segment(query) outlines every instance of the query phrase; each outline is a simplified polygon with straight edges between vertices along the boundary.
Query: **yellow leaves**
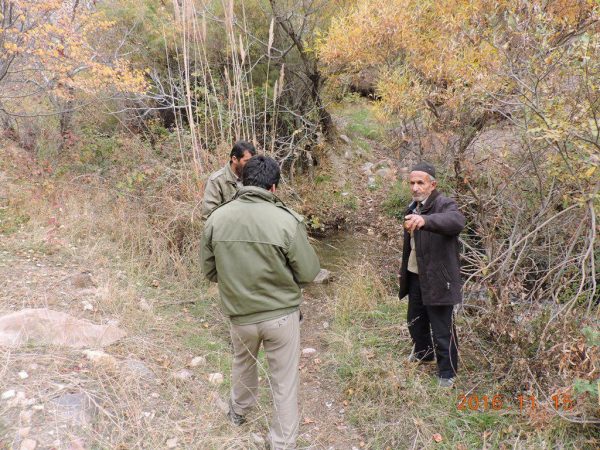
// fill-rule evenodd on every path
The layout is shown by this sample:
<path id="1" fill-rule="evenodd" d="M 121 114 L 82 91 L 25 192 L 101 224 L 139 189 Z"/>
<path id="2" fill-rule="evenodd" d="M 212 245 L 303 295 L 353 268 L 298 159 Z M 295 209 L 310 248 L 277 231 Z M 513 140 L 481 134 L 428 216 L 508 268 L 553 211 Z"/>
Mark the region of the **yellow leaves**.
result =
<path id="1" fill-rule="evenodd" d="M 403 35 L 405 31 L 406 15 L 407 11 L 404 7 L 408 5 L 409 0 L 397 0 L 389 2 L 384 0 L 368 0 L 350 9 L 346 16 L 333 19 L 326 39 L 321 41 L 318 50 L 321 60 L 332 65 L 348 65 L 354 70 L 359 70 L 365 65 L 381 64 L 386 62 L 388 58 L 395 59 L 403 50 Z"/>
<path id="2" fill-rule="evenodd" d="M 588 168 L 584 173 L 585 178 L 589 178 L 588 179 L 592 178 L 592 177 L 595 172 L 597 168 L 597 166 L 592 166 Z"/>
<path id="3" fill-rule="evenodd" d="M 380 111 L 383 116 L 389 116 L 393 114 L 398 114 L 405 119 L 411 119 L 419 113 L 425 106 L 425 101 L 427 93 L 417 75 L 405 67 L 402 67 L 394 71 L 384 72 L 380 77 L 377 86 L 377 92 L 383 101 L 379 103 Z"/>
<path id="4" fill-rule="evenodd" d="M 19 50 L 19 46 L 11 42 L 5 42 L 3 46 L 7 53 L 12 54 L 18 53 L 20 49 Z"/>
<path id="5" fill-rule="evenodd" d="M 413 116 L 422 105 L 416 105 L 427 96 L 423 87 L 427 83 L 437 97 L 442 90 L 447 91 L 444 95 L 457 106 L 462 102 L 461 97 L 467 94 L 479 95 L 497 82 L 493 73 L 498 67 L 498 54 L 487 35 L 492 33 L 486 18 L 491 6 L 487 0 L 467 2 L 459 0 L 423 1 L 411 0 L 366 0 L 348 11 L 346 15 L 333 20 L 327 37 L 318 42 L 318 55 L 332 73 L 342 70 L 349 72 L 358 72 L 371 65 L 383 68 L 384 75 L 378 81 L 378 89 L 385 103 L 391 102 L 383 107 L 386 112 L 404 110 L 404 116 Z M 408 82 L 405 70 L 419 75 Z M 396 80 L 390 72 L 399 68 Z M 395 92 L 399 89 L 407 89 L 407 92 Z M 416 99 L 410 100 L 411 94 Z"/>
<path id="6" fill-rule="evenodd" d="M 142 72 L 132 69 L 127 61 L 116 59 L 102 45 L 102 37 L 115 25 L 115 21 L 107 20 L 104 14 L 82 7 L 76 10 L 76 14 L 60 0 L 21 0 L 13 2 L 13 17 L 17 18 L 12 26 L 4 29 L 0 28 L 0 33 L 4 38 L 4 54 L 0 54 L 0 64 L 4 56 L 19 53 L 20 58 L 17 62 L 21 67 L 33 74 L 43 72 L 43 80 L 50 80 L 55 87 L 58 95 L 70 95 L 71 89 L 79 89 L 92 93 L 107 89 L 141 92 L 146 89 L 145 77 Z"/>

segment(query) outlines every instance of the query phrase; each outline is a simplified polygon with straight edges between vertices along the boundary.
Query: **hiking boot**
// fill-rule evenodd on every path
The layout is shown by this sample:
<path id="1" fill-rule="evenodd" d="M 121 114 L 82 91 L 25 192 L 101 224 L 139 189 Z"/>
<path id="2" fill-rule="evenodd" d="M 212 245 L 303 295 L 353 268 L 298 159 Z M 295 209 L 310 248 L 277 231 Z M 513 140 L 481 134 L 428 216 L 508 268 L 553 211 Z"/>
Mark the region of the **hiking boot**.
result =
<path id="1" fill-rule="evenodd" d="M 446 378 L 438 377 L 438 386 L 444 388 L 453 388 L 454 386 L 455 379 L 454 377 L 450 378 Z"/>
<path id="2" fill-rule="evenodd" d="M 244 424 L 246 420 L 245 416 L 237 414 L 230 408 L 228 413 L 227 416 L 230 422 L 236 426 L 240 426 Z"/>

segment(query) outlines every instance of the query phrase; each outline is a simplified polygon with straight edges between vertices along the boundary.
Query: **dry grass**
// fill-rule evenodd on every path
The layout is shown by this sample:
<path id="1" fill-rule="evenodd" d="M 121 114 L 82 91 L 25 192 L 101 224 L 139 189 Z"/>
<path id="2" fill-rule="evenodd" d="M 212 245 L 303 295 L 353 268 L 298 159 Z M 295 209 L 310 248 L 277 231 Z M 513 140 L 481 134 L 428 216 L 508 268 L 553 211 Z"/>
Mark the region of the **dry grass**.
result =
<path id="1" fill-rule="evenodd" d="M 340 280 L 342 288 L 337 292 L 337 300 L 335 303 L 335 317 L 337 322 L 341 324 L 347 324 L 351 323 L 362 314 L 372 312 L 387 295 L 386 289 L 381 279 L 377 276 L 375 268 L 369 262 L 364 262 L 359 265 L 355 266 L 354 270 L 345 272 Z"/>
<path id="2" fill-rule="evenodd" d="M 461 351 L 461 367 L 456 388 L 450 392 L 437 387 L 435 366 L 410 364 L 406 359 L 412 350 L 406 323 L 406 300 L 399 301 L 395 293 L 382 291 L 380 275 L 362 261 L 345 268 L 349 274 L 361 273 L 361 277 L 350 277 L 334 287 L 336 319 L 329 337 L 332 353 L 329 363 L 335 380 L 344 391 L 351 421 L 368 440 L 366 447 L 376 449 L 445 448 L 509 448 L 528 449 L 551 448 L 595 448 L 600 441 L 600 437 L 593 426 L 575 423 L 583 418 L 593 419 L 590 408 L 596 400 L 587 395 L 579 396 L 571 390 L 564 390 L 577 398 L 575 409 L 567 413 L 554 410 L 551 395 L 558 386 L 572 386 L 573 375 L 554 379 L 554 384 L 548 382 L 548 377 L 526 377 L 516 381 L 511 373 L 523 373 L 518 360 L 511 357 L 511 351 L 500 343 L 487 341 L 480 320 L 460 313 L 457 318 Z M 462 395 L 478 395 L 481 405 L 477 410 L 457 408 Z M 518 394 L 535 395 L 537 402 L 535 410 L 519 407 Z M 499 393 L 504 399 L 502 408 L 495 410 L 484 406 L 482 396 L 490 398 Z M 506 364 L 498 364 L 502 358 Z"/>
<path id="3" fill-rule="evenodd" d="M 252 434 L 264 435 L 268 421 L 268 407 L 258 411 L 249 427 L 234 429 L 223 419 L 223 405 L 228 396 L 229 374 L 229 341 L 226 322 L 218 310 L 215 291 L 203 283 L 196 264 L 200 227 L 195 218 L 196 198 L 180 194 L 194 191 L 185 176 L 175 177 L 178 183 L 151 185 L 153 195 L 142 196 L 112 188 L 100 179 L 85 177 L 68 181 L 45 178 L 31 184 L 14 168 L 4 166 L 0 168 L 10 174 L 10 202 L 5 211 L 7 216 L 24 218 L 21 223 L 0 236 L 0 311 L 5 312 L 26 307 L 49 307 L 100 323 L 117 323 L 129 334 L 126 338 L 104 350 L 111 357 L 96 361 L 89 360 L 82 351 L 31 345 L 18 349 L 2 349 L 0 356 L 0 393 L 12 389 L 25 395 L 19 402 L 0 401 L 0 441 L 3 446 L 18 445 L 18 431 L 31 427 L 29 434 L 42 447 L 67 448 L 78 439 L 87 448 L 165 448 L 169 439 L 177 439 L 178 448 L 259 448 Z M 96 407 L 90 426 L 69 425 L 54 412 L 50 400 L 65 393 L 84 393 Z M 73 286 L 69 277 L 84 270 L 91 272 L 96 286 L 83 289 Z M 142 363 L 152 375 L 146 377 L 126 366 L 127 359 Z M 226 382 L 214 386 L 208 380 L 209 373 L 223 372 Z M 204 355 L 206 362 L 197 367 L 189 367 L 191 358 Z M 190 379 L 178 380 L 173 374 L 187 368 L 191 373 Z M 23 369 L 30 376 L 22 381 L 17 374 Z M 93 306 L 93 311 L 82 308 L 84 300 Z"/>

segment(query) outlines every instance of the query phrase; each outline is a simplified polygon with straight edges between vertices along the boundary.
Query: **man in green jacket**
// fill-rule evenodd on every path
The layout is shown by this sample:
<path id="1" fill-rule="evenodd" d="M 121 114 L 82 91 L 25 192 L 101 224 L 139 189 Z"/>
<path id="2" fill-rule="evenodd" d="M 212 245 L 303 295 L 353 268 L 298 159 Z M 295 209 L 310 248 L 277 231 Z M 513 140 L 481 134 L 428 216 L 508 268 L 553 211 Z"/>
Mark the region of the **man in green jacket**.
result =
<path id="1" fill-rule="evenodd" d="M 218 283 L 222 310 L 229 317 L 234 356 L 232 368 L 232 385 L 229 418 L 236 425 L 244 424 L 247 411 L 256 403 L 258 394 L 258 378 L 257 355 L 262 342 L 271 374 L 270 384 L 274 400 L 274 415 L 270 426 L 269 440 L 272 449 L 294 449 L 299 423 L 297 394 L 299 381 L 299 355 L 300 351 L 299 306 L 302 300 L 301 286 L 313 281 L 320 269 L 318 258 L 308 240 L 303 218 L 285 205 L 274 195 L 280 178 L 279 165 L 272 159 L 263 155 L 250 158 L 243 171 L 243 186 L 233 200 L 215 209 L 206 221 L 202 239 L 201 253 L 202 271 L 209 280 Z"/>
<path id="2" fill-rule="evenodd" d="M 243 186 L 241 180 L 241 174 L 245 164 L 250 158 L 256 154 L 255 147 L 251 143 L 244 141 L 237 141 L 234 145 L 230 153 L 230 160 L 224 167 L 210 175 L 205 187 L 202 208 L 202 216 L 205 220 L 214 208 L 232 199 L 238 190 Z"/>

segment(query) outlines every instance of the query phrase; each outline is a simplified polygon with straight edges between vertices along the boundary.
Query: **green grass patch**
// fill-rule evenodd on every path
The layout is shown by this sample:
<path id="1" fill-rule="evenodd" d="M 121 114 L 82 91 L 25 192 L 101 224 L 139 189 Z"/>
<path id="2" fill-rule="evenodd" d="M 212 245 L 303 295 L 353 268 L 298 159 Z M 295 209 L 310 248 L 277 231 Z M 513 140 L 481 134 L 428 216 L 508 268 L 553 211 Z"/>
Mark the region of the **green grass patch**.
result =
<path id="1" fill-rule="evenodd" d="M 25 214 L 20 214 L 13 210 L 9 207 L 0 207 L 0 234 L 8 235 L 17 232 L 22 226 L 26 224 L 30 221 L 30 217 Z"/>
<path id="2" fill-rule="evenodd" d="M 358 200 L 357 196 L 352 193 L 349 189 L 348 191 L 345 190 L 341 192 L 337 191 L 333 193 L 337 203 L 341 205 L 345 208 L 354 211 L 358 210 Z"/>
<path id="3" fill-rule="evenodd" d="M 382 140 L 385 134 L 385 128 L 383 123 L 377 119 L 372 104 L 366 100 L 360 99 L 355 101 L 345 101 L 333 108 L 336 114 L 343 119 L 345 124 L 344 133 L 354 140 L 364 139 L 373 140 Z"/>
<path id="4" fill-rule="evenodd" d="M 398 180 L 392 187 L 387 197 L 382 205 L 384 212 L 391 217 L 395 217 L 399 220 L 403 220 L 404 213 L 412 198 L 409 186 L 407 182 L 403 180 Z"/>
<path id="5" fill-rule="evenodd" d="M 333 178 L 331 175 L 327 174 L 320 174 L 316 176 L 314 182 L 316 184 L 321 184 L 330 182 L 334 179 Z"/>

